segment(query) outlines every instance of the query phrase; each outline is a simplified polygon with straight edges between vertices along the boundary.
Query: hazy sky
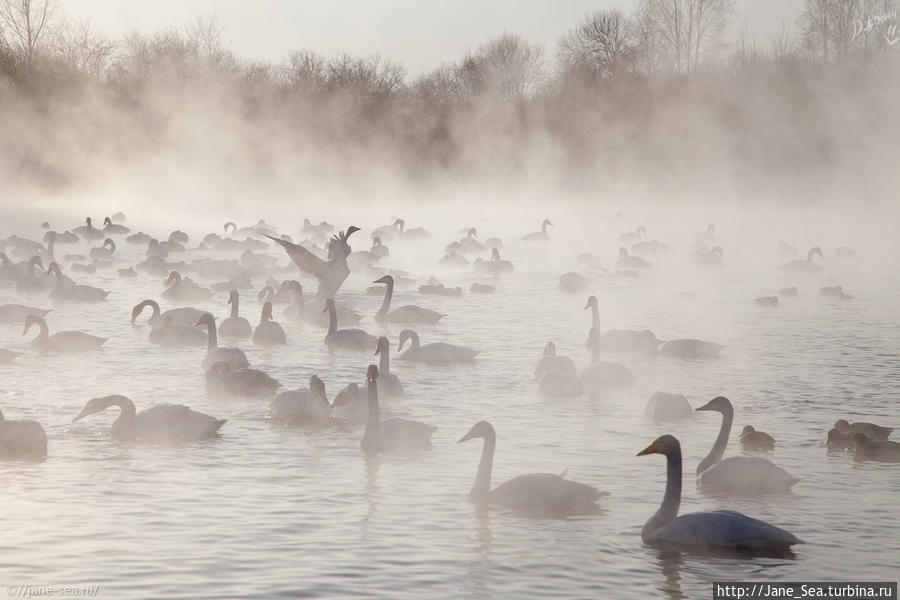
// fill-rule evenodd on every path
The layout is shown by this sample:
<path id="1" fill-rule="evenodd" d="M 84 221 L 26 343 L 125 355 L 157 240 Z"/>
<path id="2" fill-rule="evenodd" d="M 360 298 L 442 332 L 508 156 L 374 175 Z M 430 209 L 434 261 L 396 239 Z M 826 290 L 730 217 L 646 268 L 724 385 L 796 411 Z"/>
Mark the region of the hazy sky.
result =
<path id="1" fill-rule="evenodd" d="M 601 8 L 618 7 L 629 13 L 637 2 L 633 0 L 187 0 L 61 0 L 62 10 L 73 16 L 90 17 L 97 28 L 114 37 L 134 30 L 149 32 L 167 26 L 179 26 L 200 16 L 218 14 L 229 46 L 241 57 L 277 61 L 298 49 L 307 48 L 326 55 L 342 52 L 363 55 L 376 52 L 404 63 L 413 75 L 443 63 L 455 60 L 487 39 L 502 32 L 518 33 L 552 51 L 558 37 L 587 13 Z M 765 43 L 773 31 L 780 29 L 783 23 L 793 28 L 801 0 L 737 0 L 736 23 L 754 33 L 759 43 Z"/>

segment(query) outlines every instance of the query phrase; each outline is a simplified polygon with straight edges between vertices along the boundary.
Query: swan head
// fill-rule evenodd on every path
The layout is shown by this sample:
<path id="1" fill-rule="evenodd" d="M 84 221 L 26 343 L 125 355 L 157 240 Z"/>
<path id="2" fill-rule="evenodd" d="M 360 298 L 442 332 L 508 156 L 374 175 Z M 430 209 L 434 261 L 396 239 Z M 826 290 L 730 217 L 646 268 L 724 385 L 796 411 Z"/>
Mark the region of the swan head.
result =
<path id="1" fill-rule="evenodd" d="M 377 379 L 378 375 L 378 369 L 376 365 L 372 364 L 368 366 L 366 375 L 368 384 L 374 383 Z"/>
<path id="2" fill-rule="evenodd" d="M 90 399 L 81 411 L 73 420 L 74 422 L 91 415 L 98 413 L 115 404 L 122 402 L 128 403 L 132 402 L 126 397 L 119 394 Z"/>
<path id="3" fill-rule="evenodd" d="M 91 227 L 92 225 L 92 221 L 91 217 L 86 217 L 85 222 L 88 227 Z"/>
<path id="4" fill-rule="evenodd" d="M 112 225 L 112 222 L 110 217 L 108 216 L 104 218 L 104 225 Z"/>
<path id="5" fill-rule="evenodd" d="M 553 223 L 548 219 L 544 219 L 542 223 L 542 227 L 547 226 L 553 226 Z"/>
<path id="6" fill-rule="evenodd" d="M 380 237 L 379 236 L 375 236 L 372 238 L 373 242 L 373 248 L 382 246 L 382 241 Z"/>
<path id="7" fill-rule="evenodd" d="M 491 254 L 491 259 L 495 261 L 499 261 L 500 259 L 500 254 L 498 249 L 497 248 L 493 248 Z"/>
<path id="8" fill-rule="evenodd" d="M 715 246 L 710 250 L 710 254 L 716 254 L 721 258 L 723 258 L 723 248 L 720 246 Z"/>
<path id="9" fill-rule="evenodd" d="M 638 237 L 644 238 L 646 235 L 646 228 L 642 225 L 637 228 L 636 233 L 640 236 Z"/>
<path id="10" fill-rule="evenodd" d="M 592 295 L 587 300 L 587 302 L 584 308 L 585 309 L 591 308 L 592 307 L 596 307 L 599 305 L 597 297 Z"/>
<path id="11" fill-rule="evenodd" d="M 164 285 L 168 285 L 173 283 L 178 284 L 177 283 L 181 282 L 181 276 L 179 272 L 174 270 L 170 272 L 170 273 L 166 280 L 165 279 Z"/>
<path id="12" fill-rule="evenodd" d="M 212 314 L 207 312 L 202 314 L 194 326 L 206 325 L 211 328 L 215 329 L 215 319 Z"/>
<path id="13" fill-rule="evenodd" d="M 718 396 L 702 406 L 697 408 L 696 411 L 710 411 L 719 412 L 724 414 L 728 412 L 733 412 L 733 405 L 725 396 Z"/>
<path id="14" fill-rule="evenodd" d="M 413 338 L 416 334 L 413 330 L 409 329 L 405 329 L 400 331 L 399 338 L 399 342 L 397 351 L 400 352 L 403 348 L 406 341 Z"/>
<path id="15" fill-rule="evenodd" d="M 378 355 L 389 350 L 390 345 L 387 337 L 382 336 L 378 338 L 377 342 L 377 346 L 374 354 Z"/>
<path id="16" fill-rule="evenodd" d="M 33 265 L 39 268 L 43 271 L 44 269 L 43 263 L 40 257 L 40 256 L 35 255 L 29 260 L 29 264 Z"/>
<path id="17" fill-rule="evenodd" d="M 622 258 L 628 256 L 628 252 L 627 248 L 621 246 L 618 252 L 620 258 Z"/>
<path id="18" fill-rule="evenodd" d="M 546 344 L 543 352 L 543 356 L 556 356 L 556 348 L 555 343 L 551 341 Z"/>
<path id="19" fill-rule="evenodd" d="M 390 275 L 384 275 L 384 276 L 372 282 L 375 283 L 382 283 L 392 285 L 394 284 L 394 278 Z"/>
<path id="20" fill-rule="evenodd" d="M 45 322 L 43 319 L 34 314 L 30 314 L 25 317 L 24 324 L 23 334 L 21 335 L 26 335 L 31 327 L 31 326 L 36 324 L 39 325 Z"/>
<path id="21" fill-rule="evenodd" d="M 812 256 L 816 254 L 822 258 L 824 259 L 824 255 L 823 252 L 820 247 L 816 246 L 812 248 L 811 248 L 809 252 L 808 257 L 811 259 Z"/>
<path id="22" fill-rule="evenodd" d="M 850 427 L 849 422 L 843 419 L 840 419 L 835 422 L 834 427 L 837 431 L 842 432 L 847 431 Z"/>
<path id="23" fill-rule="evenodd" d="M 460 443 L 476 438 L 482 438 L 486 440 L 492 440 L 496 438 L 495 430 L 489 422 L 485 421 L 479 421 L 457 442 Z"/>
<path id="24" fill-rule="evenodd" d="M 345 237 L 345 241 L 352 233 L 362 230 L 358 227 L 350 225 L 346 231 Z"/>
<path id="25" fill-rule="evenodd" d="M 666 434 L 659 437 L 646 448 L 638 453 L 637 456 L 643 456 L 653 454 L 662 454 L 666 456 L 670 456 L 680 452 L 680 443 L 676 437 Z"/>
<path id="26" fill-rule="evenodd" d="M 260 291 L 257 296 L 258 301 L 263 301 L 274 296 L 275 294 L 274 288 L 270 285 L 265 285 Z"/>
<path id="27" fill-rule="evenodd" d="M 238 301 L 239 296 L 237 290 L 233 289 L 229 291 L 229 297 L 228 304 L 233 304 Z"/>
<path id="28" fill-rule="evenodd" d="M 271 321 L 273 318 L 272 302 L 267 301 L 263 306 L 261 317 L 261 321 L 265 322 L 266 321 Z"/>

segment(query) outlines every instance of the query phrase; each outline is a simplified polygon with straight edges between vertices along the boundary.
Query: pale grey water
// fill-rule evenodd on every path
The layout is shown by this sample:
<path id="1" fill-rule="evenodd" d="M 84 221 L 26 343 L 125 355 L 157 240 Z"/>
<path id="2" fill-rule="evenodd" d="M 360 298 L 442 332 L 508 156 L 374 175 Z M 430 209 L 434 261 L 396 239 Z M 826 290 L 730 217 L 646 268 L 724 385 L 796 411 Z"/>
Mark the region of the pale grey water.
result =
<path id="1" fill-rule="evenodd" d="M 897 385 L 900 368 L 900 282 L 892 256 L 869 240 L 883 230 L 859 228 L 847 239 L 818 239 L 809 229 L 797 229 L 792 244 L 820 243 L 827 255 L 821 275 L 787 275 L 774 270 L 776 232 L 751 228 L 739 219 L 719 224 L 727 267 L 713 272 L 686 267 L 689 236 L 706 222 L 673 225 L 663 218 L 608 218 L 600 233 L 559 215 L 548 246 L 528 245 L 515 239 L 537 227 L 528 219 L 477 221 L 482 239 L 500 234 L 517 272 L 501 281 L 497 295 L 440 298 L 400 288 L 395 304 L 411 302 L 448 313 L 442 325 L 418 328 L 423 341 L 449 341 L 482 349 L 475 366 L 440 368 L 391 362 L 407 393 L 389 404 L 390 412 L 438 425 L 433 449 L 419 455 L 367 461 L 358 447 L 362 427 L 311 432 L 274 426 L 265 419 L 267 400 L 207 398 L 200 364 L 205 348 L 171 349 L 148 344 L 147 329 L 129 325 L 131 305 L 164 289 L 156 276 L 119 281 L 115 269 L 138 262 L 138 247 L 123 244 L 114 268 L 90 277 L 68 271 L 76 280 L 113 290 L 104 304 L 54 306 L 48 320 L 52 332 L 75 328 L 110 338 L 102 351 L 79 356 L 28 354 L 0 368 L 0 406 L 7 418 L 35 418 L 49 434 L 49 458 L 42 463 L 1 462 L 0 583 L 10 585 L 100 585 L 100 598 L 264 598 L 308 596 L 410 598 L 709 598 L 712 581 L 897 580 L 900 474 L 898 465 L 855 464 L 851 456 L 826 453 L 824 435 L 838 417 L 900 426 Z M 636 373 L 635 385 L 571 400 L 539 398 L 531 371 L 549 339 L 582 368 L 590 363 L 584 343 L 590 323 L 584 293 L 568 297 L 555 289 L 560 273 L 575 269 L 575 254 L 588 250 L 613 262 L 619 233 L 642 223 L 673 250 L 640 279 L 597 283 L 603 327 L 651 328 L 660 338 L 697 337 L 729 345 L 718 361 L 616 358 Z M 685 482 L 682 512 L 730 507 L 786 528 L 805 540 L 792 559 L 713 558 L 660 552 L 641 543 L 639 530 L 661 501 L 665 477 L 664 458 L 634 456 L 661 433 L 674 433 L 684 444 Z M 736 406 L 735 431 L 749 422 L 779 440 L 770 459 L 802 479 L 790 495 L 743 498 L 704 497 L 693 486 L 693 469 L 713 444 L 720 422 L 717 414 L 697 413 L 688 421 L 656 425 L 643 417 L 644 401 L 657 390 L 685 393 L 694 407 L 722 393 Z M 525 472 L 567 470 L 570 477 L 609 491 L 600 515 L 566 520 L 528 520 L 498 509 L 480 516 L 467 499 L 480 455 L 480 442 L 455 443 L 481 418 L 491 421 L 499 434 L 493 484 Z M 119 444 L 107 435 L 116 409 L 73 424 L 71 420 L 89 398 L 115 393 L 128 395 L 140 409 L 173 401 L 228 420 L 220 438 L 173 449 Z M 276 305 L 276 318 L 288 329 L 289 345 L 267 350 L 242 342 L 252 366 L 269 372 L 288 389 L 304 387 L 310 374 L 319 373 L 332 395 L 350 381 L 360 381 L 373 356 L 354 353 L 329 354 L 322 345 L 323 329 L 290 326 Z M 424 223 L 437 235 L 429 242 L 392 242 L 389 265 L 408 269 L 422 282 L 431 274 L 467 289 L 474 276 L 442 273 L 434 264 L 468 219 L 459 215 L 458 222 Z M 382 328 L 371 320 L 382 298 L 363 295 L 369 278 L 355 274 L 345 284 L 339 299 L 367 316 L 359 326 L 396 341 L 400 327 Z M 757 308 L 751 300 L 788 285 L 798 285 L 802 294 L 774 310 Z M 0 326 L 0 348 L 23 349 L 21 326 Z M 255 290 L 242 292 L 242 315 L 257 322 L 259 278 Z M 839 283 L 856 299 L 843 302 L 817 295 L 818 287 Z M 835 245 L 858 245 L 860 259 L 839 265 L 832 256 Z M 224 293 L 206 307 L 219 317 L 227 315 Z M 362 249 L 376 220 L 353 240 Z M 22 300 L 11 291 L 2 290 L 0 303 Z M 697 291 L 694 301 L 675 297 L 684 290 Z M 727 454 L 741 453 L 734 434 Z M 29 299 L 28 304 L 50 307 L 47 300 Z M 194 248 L 202 232 L 190 231 Z M 841 227 L 823 225 L 829 236 Z M 187 259 L 209 254 L 190 250 Z M 58 257 L 75 249 L 59 246 Z"/>

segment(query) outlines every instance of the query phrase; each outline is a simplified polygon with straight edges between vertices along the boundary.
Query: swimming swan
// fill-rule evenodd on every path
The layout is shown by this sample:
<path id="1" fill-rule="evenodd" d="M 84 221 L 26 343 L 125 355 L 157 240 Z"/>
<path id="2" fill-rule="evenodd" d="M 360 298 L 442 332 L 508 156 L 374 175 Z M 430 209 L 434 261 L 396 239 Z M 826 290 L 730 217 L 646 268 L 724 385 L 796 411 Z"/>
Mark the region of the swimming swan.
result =
<path id="1" fill-rule="evenodd" d="M 30 343 L 43 350 L 72 353 L 77 352 L 95 350 L 102 346 L 108 338 L 103 338 L 78 331 L 64 331 L 56 333 L 50 336 L 46 321 L 41 317 L 31 314 L 25 317 L 23 335 L 26 335 L 32 325 L 37 324 L 40 329 L 39 335 Z"/>
<path id="2" fill-rule="evenodd" d="M 716 358 L 719 354 L 726 346 L 711 342 L 689 338 L 681 338 L 664 342 L 657 348 L 657 353 L 661 355 L 673 357 L 690 359 L 707 358 Z"/>
<path id="3" fill-rule="evenodd" d="M 220 361 L 212 366 L 206 373 L 206 394 L 223 396 L 260 397 L 272 397 L 281 385 L 277 380 L 260 370 L 246 368 L 234 370 L 227 361 Z"/>
<path id="4" fill-rule="evenodd" d="M 541 225 L 541 231 L 529 233 L 521 238 L 525 241 L 549 241 L 549 236 L 547 232 L 547 226 L 554 226 L 548 219 L 544 219 Z"/>
<path id="5" fill-rule="evenodd" d="M 344 234 L 343 231 L 332 237 L 328 243 L 328 258 L 327 262 L 317 256 L 301 245 L 270 236 L 265 236 L 274 241 L 284 248 L 291 260 L 303 271 L 316 277 L 320 281 L 316 296 L 320 299 L 333 297 L 351 272 L 347 265 L 347 258 L 351 252 L 351 248 L 348 242 L 350 236 L 361 229 L 351 225 Z"/>
<path id="6" fill-rule="evenodd" d="M 249 363 L 245 354 L 240 349 L 231 347 L 219 347 L 218 344 L 215 322 L 215 318 L 209 313 L 204 313 L 194 325 L 196 327 L 202 325 L 206 326 L 208 339 L 208 351 L 202 363 L 202 367 L 206 371 L 215 364 L 221 361 L 227 361 L 234 370 L 248 367 Z"/>
<path id="7" fill-rule="evenodd" d="M 623 365 L 616 363 L 600 360 L 600 334 L 598 329 L 592 328 L 590 332 L 590 343 L 592 354 L 591 365 L 582 372 L 581 378 L 586 385 L 593 386 L 599 386 L 606 387 L 631 383 L 634 379 L 631 371 Z"/>
<path id="8" fill-rule="evenodd" d="M 398 352 L 402 350 L 407 339 L 411 340 L 411 347 L 398 356 L 403 360 L 426 362 L 437 364 L 445 364 L 472 361 L 481 352 L 467 347 L 438 342 L 421 345 L 418 334 L 410 329 L 405 329 L 400 332 Z"/>
<path id="9" fill-rule="evenodd" d="M 397 418 L 380 419 L 377 386 L 378 370 L 375 365 L 369 365 L 367 372 L 368 413 L 365 431 L 361 443 L 361 448 L 367 453 L 392 452 L 401 452 L 425 449 L 431 447 L 431 437 L 437 428 L 422 422 L 407 419 Z"/>
<path id="10" fill-rule="evenodd" d="M 219 325 L 218 332 L 220 336 L 226 339 L 243 339 L 248 338 L 253 334 L 252 329 L 247 319 L 239 316 L 239 295 L 237 290 L 232 289 L 229 293 L 229 298 L 228 302 L 231 306 L 230 316 L 222 320 Z"/>
<path id="11" fill-rule="evenodd" d="M 194 411 L 183 405 L 164 404 L 155 406 L 136 414 L 135 404 L 128 398 L 120 394 L 91 399 L 73 421 L 77 421 L 88 416 L 102 411 L 111 406 L 119 406 L 120 413 L 113 423 L 110 430 L 113 437 L 125 441 L 174 444 L 185 443 L 215 437 L 219 429 L 226 421 L 217 419 L 208 415 Z"/>
<path id="12" fill-rule="evenodd" d="M 265 346 L 271 346 L 282 345 L 287 343 L 285 331 L 280 324 L 272 320 L 272 302 L 266 302 L 263 306 L 259 323 L 253 332 L 253 341 L 256 345 Z"/>
<path id="13" fill-rule="evenodd" d="M 605 352 L 640 352 L 652 354 L 661 343 L 650 330 L 612 329 L 601 333 L 598 342 L 599 350 Z M 599 312 L 599 305 L 597 297 L 592 295 L 588 299 L 584 308 L 592 310 L 592 328 L 601 332 Z M 589 336 L 587 343 L 588 347 L 591 341 Z"/>
<path id="14" fill-rule="evenodd" d="M 824 259 L 824 255 L 820 247 L 816 246 L 809 250 L 806 260 L 794 260 L 777 266 L 777 268 L 788 271 L 797 272 L 816 272 L 821 271 L 821 267 L 814 262 L 813 261 L 812 257 L 817 254 Z"/>
<path id="15" fill-rule="evenodd" d="M 331 414 L 331 407 L 328 402 L 324 382 L 315 374 L 309 378 L 309 388 L 305 390 L 294 390 L 279 393 L 272 401 L 270 407 L 270 418 L 285 424 L 315 426 L 327 426 L 339 423 Z"/>
<path id="16" fill-rule="evenodd" d="M 718 396 L 706 404 L 696 409 L 696 411 L 713 411 L 722 413 L 722 422 L 718 436 L 711 451 L 697 466 L 697 484 L 705 492 L 725 492 L 743 494 L 758 494 L 770 492 L 787 492 L 799 479 L 791 476 L 788 472 L 763 458 L 738 456 L 722 459 L 726 449 L 734 415 L 733 405 L 726 397 Z"/>
<path id="17" fill-rule="evenodd" d="M 207 312 L 191 307 L 182 307 L 168 310 L 162 313 L 159 304 L 155 301 L 151 299 L 147 299 L 134 306 L 132 310 L 131 319 L 131 324 L 134 325 L 137 318 L 142 313 L 143 309 L 149 306 L 152 310 L 152 315 L 148 320 L 148 324 L 155 328 L 160 327 L 164 324 L 165 318 L 171 316 L 175 325 L 182 327 L 194 327 L 201 316 Z"/>
<path id="18" fill-rule="evenodd" d="M 536 380 L 540 379 L 545 373 L 555 373 L 576 375 L 576 368 L 574 362 L 567 356 L 557 355 L 555 343 L 551 341 L 546 344 L 544 350 L 543 355 L 536 364 L 534 371 L 534 376 Z"/>
<path id="19" fill-rule="evenodd" d="M 672 435 L 663 435 L 636 455 L 663 454 L 667 460 L 667 480 L 664 498 L 659 510 L 648 520 L 642 529 L 641 536 L 644 543 L 696 547 L 721 547 L 762 551 L 786 551 L 792 545 L 804 542 L 785 530 L 735 511 L 725 510 L 691 513 L 678 516 L 682 487 L 682 457 L 680 442 Z"/>
<path id="20" fill-rule="evenodd" d="M 0 411 L 0 459 L 6 460 L 11 459 L 40 459 L 47 456 L 47 436 L 42 426 L 36 421 L 27 419 L 19 420 L 6 420 Z"/>
<path id="21" fill-rule="evenodd" d="M 554 517 L 558 518 L 575 515 L 597 514 L 598 510 L 596 500 L 609 494 L 592 486 L 566 479 L 560 475 L 545 473 L 534 473 L 517 476 L 490 490 L 496 442 L 495 430 L 488 421 L 479 421 L 457 443 L 461 443 L 476 438 L 482 438 L 484 443 L 475 482 L 470 493 L 470 499 L 477 504 L 485 505 L 494 504 L 532 516 Z"/>
<path id="22" fill-rule="evenodd" d="M 391 397 L 403 395 L 403 387 L 398 377 L 390 371 L 390 344 L 387 337 L 382 336 L 378 338 L 375 354 L 380 357 L 379 364 L 379 370 L 380 390 L 384 397 Z"/>
<path id="23" fill-rule="evenodd" d="M 341 349 L 364 351 L 370 351 L 377 343 L 377 338 L 360 329 L 353 328 L 349 329 L 337 329 L 337 318 L 335 304 L 333 299 L 329 297 L 326 301 L 325 309 L 321 312 L 328 312 L 329 320 L 329 324 L 328 331 L 324 339 L 325 344 L 332 350 Z"/>
<path id="24" fill-rule="evenodd" d="M 394 278 L 390 275 L 386 275 L 374 281 L 374 283 L 386 283 L 385 295 L 381 306 L 375 317 L 375 322 L 387 322 L 403 324 L 433 324 L 438 322 L 444 315 L 432 310 L 413 305 L 407 305 L 389 312 L 394 286 Z"/>

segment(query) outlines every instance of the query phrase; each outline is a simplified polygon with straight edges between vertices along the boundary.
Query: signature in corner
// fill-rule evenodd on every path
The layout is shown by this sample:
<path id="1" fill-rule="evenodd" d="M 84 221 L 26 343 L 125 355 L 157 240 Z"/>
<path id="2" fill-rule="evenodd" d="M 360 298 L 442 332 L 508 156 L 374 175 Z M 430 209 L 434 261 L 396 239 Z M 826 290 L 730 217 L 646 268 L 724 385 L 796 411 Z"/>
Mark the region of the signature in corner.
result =
<path id="1" fill-rule="evenodd" d="M 854 40 L 860 35 L 864 33 L 868 33 L 882 25 L 887 25 L 887 30 L 884 37 L 888 45 L 892 46 L 900 40 L 897 34 L 897 28 L 896 21 L 898 12 L 896 8 L 877 15 L 868 16 L 865 22 L 858 19 L 853 22 L 853 33 L 852 40 Z"/>
<path id="2" fill-rule="evenodd" d="M 889 46 L 893 46 L 896 42 L 900 41 L 900 36 L 897 35 L 897 27 L 896 23 L 892 23 L 888 28 L 887 32 L 884 36 L 886 41 Z"/>

